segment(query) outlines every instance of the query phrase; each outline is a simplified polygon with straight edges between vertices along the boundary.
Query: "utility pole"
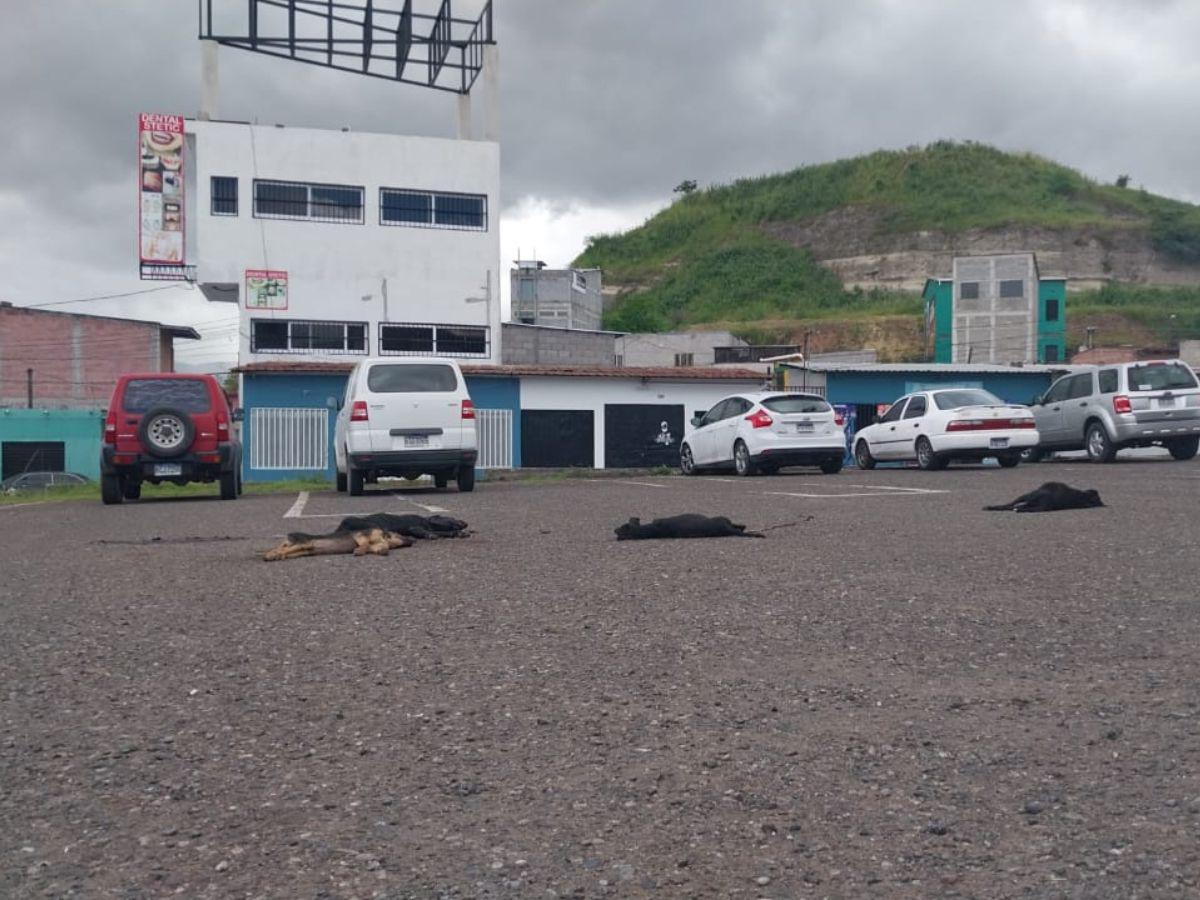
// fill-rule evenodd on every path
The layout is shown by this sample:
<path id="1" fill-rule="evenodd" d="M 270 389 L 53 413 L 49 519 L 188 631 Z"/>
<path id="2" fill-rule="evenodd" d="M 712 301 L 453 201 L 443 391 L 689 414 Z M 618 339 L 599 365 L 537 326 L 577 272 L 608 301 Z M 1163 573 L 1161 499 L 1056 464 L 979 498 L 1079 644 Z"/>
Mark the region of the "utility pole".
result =
<path id="1" fill-rule="evenodd" d="M 811 333 L 809 330 L 804 333 L 803 352 L 802 387 L 805 391 L 807 387 L 807 375 L 809 362 L 808 351 L 809 338 Z"/>
<path id="2" fill-rule="evenodd" d="M 27 408 L 32 409 L 33 407 L 33 368 L 27 368 Z"/>

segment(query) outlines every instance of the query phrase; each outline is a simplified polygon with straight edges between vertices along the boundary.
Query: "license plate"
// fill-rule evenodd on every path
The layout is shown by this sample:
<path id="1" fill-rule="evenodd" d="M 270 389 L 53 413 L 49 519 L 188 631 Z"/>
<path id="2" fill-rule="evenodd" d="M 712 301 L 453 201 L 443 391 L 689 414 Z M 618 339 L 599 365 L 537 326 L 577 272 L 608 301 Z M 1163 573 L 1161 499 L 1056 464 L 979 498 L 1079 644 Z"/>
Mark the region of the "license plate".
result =
<path id="1" fill-rule="evenodd" d="M 429 447 L 429 439 L 428 435 L 407 435 L 404 439 L 404 446 L 408 448 Z"/>
<path id="2" fill-rule="evenodd" d="M 170 477 L 182 475 L 182 465 L 178 463 L 156 463 L 153 468 L 153 472 L 156 477 Z"/>
<path id="3" fill-rule="evenodd" d="M 1162 409 L 1175 409 L 1177 404 L 1176 398 L 1171 398 L 1161 398 L 1157 400 L 1157 408 Z"/>
<path id="4" fill-rule="evenodd" d="M 799 433 L 811 433 L 814 429 L 813 423 L 809 422 L 804 422 L 800 423 L 796 423 L 796 431 Z"/>
<path id="5" fill-rule="evenodd" d="M 1007 448 L 1009 444 L 1009 438 L 991 438 L 989 446 L 993 449 L 1000 449 Z"/>

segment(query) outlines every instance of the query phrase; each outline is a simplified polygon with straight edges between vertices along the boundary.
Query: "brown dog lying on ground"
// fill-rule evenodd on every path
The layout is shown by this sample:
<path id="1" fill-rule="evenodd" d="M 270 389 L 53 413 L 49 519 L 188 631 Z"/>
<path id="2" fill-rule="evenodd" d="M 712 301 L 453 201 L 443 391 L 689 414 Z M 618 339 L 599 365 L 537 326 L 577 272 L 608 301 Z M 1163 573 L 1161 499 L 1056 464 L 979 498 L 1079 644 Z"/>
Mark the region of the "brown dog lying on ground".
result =
<path id="1" fill-rule="evenodd" d="M 316 555 L 332 555 L 350 553 L 356 556 L 371 555 L 387 555 L 391 549 L 411 546 L 413 541 L 407 537 L 377 528 L 367 530 L 351 531 L 336 531 L 327 535 L 310 535 L 298 532 L 290 533 L 282 544 L 264 554 L 264 561 L 276 561 Z"/>

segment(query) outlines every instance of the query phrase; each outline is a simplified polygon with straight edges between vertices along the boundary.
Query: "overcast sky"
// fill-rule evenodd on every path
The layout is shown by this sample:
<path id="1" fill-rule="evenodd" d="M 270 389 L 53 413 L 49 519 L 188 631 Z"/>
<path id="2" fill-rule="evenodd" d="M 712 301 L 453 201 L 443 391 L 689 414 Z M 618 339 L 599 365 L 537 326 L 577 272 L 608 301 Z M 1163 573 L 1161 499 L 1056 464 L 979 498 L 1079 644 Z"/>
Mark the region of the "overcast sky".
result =
<path id="1" fill-rule="evenodd" d="M 586 235 L 634 227 L 671 199 L 671 189 L 685 177 L 703 185 L 942 138 L 969 139 L 1044 154 L 1106 182 L 1125 172 L 1148 190 L 1200 203 L 1200 52 L 1200 2 L 1190 0 L 737 0 L 495 0 L 502 92 L 502 248 L 504 265 L 520 251 L 561 266 L 582 250 Z M 26 304 L 159 287 L 137 278 L 135 170 L 136 115 L 144 110 L 194 115 L 200 101 L 196 0 L 7 0 L 0 37 L 0 87 L 5 126 L 0 157 L 0 298 Z M 454 136 L 454 96 L 221 48 L 219 117 L 317 127 Z M 221 368 L 235 356 L 229 305 L 208 303 L 184 288 L 59 308 L 201 326 L 207 340 L 180 343 L 181 357 Z M 455 0 L 456 15 L 475 13 L 480 0 Z M 243 0 L 218 0 L 243 9 Z"/>

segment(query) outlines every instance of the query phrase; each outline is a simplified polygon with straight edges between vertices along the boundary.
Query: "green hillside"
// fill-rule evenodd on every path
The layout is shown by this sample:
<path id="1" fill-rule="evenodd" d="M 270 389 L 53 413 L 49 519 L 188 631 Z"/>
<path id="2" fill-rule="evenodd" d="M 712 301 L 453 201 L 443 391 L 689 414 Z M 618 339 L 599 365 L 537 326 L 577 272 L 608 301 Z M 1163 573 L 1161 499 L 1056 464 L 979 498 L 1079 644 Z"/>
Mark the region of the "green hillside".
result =
<path id="1" fill-rule="evenodd" d="M 768 320 L 842 318 L 919 313 L 918 297 L 881 291 L 845 291 L 837 277 L 818 265 L 809 254 L 765 233 L 763 225 L 806 221 L 839 208 L 858 207 L 872 211 L 879 231 L 898 234 L 922 230 L 947 232 L 1008 226 L 1085 227 L 1141 230 L 1156 249 L 1171 260 L 1200 264 L 1200 207 L 1130 188 L 1098 184 L 1069 168 L 1030 154 L 1013 154 L 975 143 L 938 142 L 922 149 L 877 152 L 861 157 L 736 182 L 687 194 L 642 225 L 626 233 L 594 236 L 574 265 L 603 268 L 607 285 L 625 287 L 628 291 L 605 317 L 605 326 L 618 330 L 659 331 L 710 323 L 750 323 Z M 1200 299 L 1200 292 L 1168 299 L 1187 311 Z M 1129 305 L 1146 306 L 1145 293 Z"/>

